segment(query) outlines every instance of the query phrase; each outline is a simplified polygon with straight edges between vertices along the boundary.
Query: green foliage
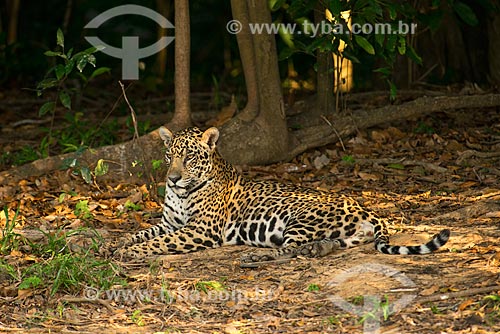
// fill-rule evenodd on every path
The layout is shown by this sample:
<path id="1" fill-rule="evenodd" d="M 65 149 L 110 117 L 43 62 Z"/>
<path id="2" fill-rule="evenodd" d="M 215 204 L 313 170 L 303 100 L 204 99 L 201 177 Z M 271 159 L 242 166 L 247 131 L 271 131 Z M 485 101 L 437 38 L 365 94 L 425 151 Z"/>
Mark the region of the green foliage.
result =
<path id="1" fill-rule="evenodd" d="M 310 292 L 320 291 L 320 286 L 317 284 L 312 283 L 314 284 L 309 284 L 307 288 L 307 291 Z"/>
<path id="2" fill-rule="evenodd" d="M 124 205 L 125 209 L 132 211 L 137 211 L 141 210 L 141 206 L 132 202 L 129 200 L 128 199 Z"/>
<path id="3" fill-rule="evenodd" d="M 354 164 L 355 162 L 355 160 L 353 156 L 349 155 L 345 155 L 342 157 L 342 161 L 348 164 Z"/>
<path id="4" fill-rule="evenodd" d="M 88 200 L 81 200 L 75 205 L 75 209 L 74 212 L 76 216 L 85 220 L 89 220 L 93 218 L 93 216 L 88 206 Z"/>
<path id="5" fill-rule="evenodd" d="M 43 53 L 48 57 L 55 57 L 59 62 L 50 69 L 44 79 L 37 84 L 37 93 L 40 97 L 46 90 L 52 89 L 56 89 L 56 100 L 44 103 L 39 111 L 39 116 L 55 112 L 58 101 L 67 109 L 71 111 L 71 97 L 74 93 L 63 84 L 74 75 L 74 74 L 86 84 L 90 80 L 95 77 L 104 73 L 109 72 L 109 68 L 97 68 L 88 76 L 84 75 L 83 72 L 87 65 L 96 66 L 96 58 L 93 54 L 103 49 L 100 47 L 92 47 L 80 52 L 73 54 L 73 47 L 66 52 L 65 51 L 64 35 L 59 28 L 56 36 L 57 50 L 50 50 Z"/>
<path id="6" fill-rule="evenodd" d="M 433 134 L 435 133 L 435 129 L 431 126 L 430 126 L 423 122 L 419 122 L 417 126 L 414 131 L 415 133 L 420 134 Z"/>
<path id="7" fill-rule="evenodd" d="M 223 282 L 219 281 L 198 281 L 195 285 L 195 289 L 198 291 L 205 292 L 203 293 L 208 293 L 209 290 L 219 291 L 223 291 L 227 289 Z"/>
<path id="8" fill-rule="evenodd" d="M 48 241 L 44 244 L 34 243 L 30 244 L 32 255 L 40 257 L 41 261 L 37 261 L 24 268 L 17 268 L 13 265 L 8 263 L 6 259 L 0 259 L 0 275 L 9 277 L 14 282 L 19 282 L 18 289 L 49 289 L 51 296 L 60 291 L 68 293 L 77 293 L 83 286 L 94 287 L 105 290 L 115 285 L 125 285 L 126 281 L 120 277 L 118 268 L 106 260 L 96 259 L 91 252 L 97 252 L 100 237 L 96 232 L 92 238 L 92 246 L 84 251 L 74 252 L 69 248 L 69 238 L 84 233 L 88 235 L 87 230 L 82 229 L 64 232 L 62 228 L 51 233 L 43 232 Z M 9 251 L 17 250 L 17 243 L 12 241 L 16 236 L 10 231 L 3 233 L 2 245 L 6 244 L 10 246 L 4 249 Z"/>
<path id="9" fill-rule="evenodd" d="M 110 288 L 116 284 L 122 285 L 126 283 L 122 278 L 118 276 L 118 269 L 108 261 L 97 259 L 91 254 L 91 251 L 96 251 L 98 247 L 97 238 L 101 237 L 97 235 L 93 240 L 93 244 L 91 248 L 82 252 L 71 252 L 68 242 L 68 238 L 87 231 L 83 229 L 66 232 L 58 230 L 53 233 L 45 233 L 48 240 L 46 244 L 40 245 L 32 245 L 35 254 L 42 256 L 45 260 L 41 262 L 37 262 L 29 266 L 21 271 L 20 284 L 19 289 L 26 289 L 30 288 L 39 289 L 49 288 L 51 297 L 59 291 L 72 293 L 79 291 L 82 286 L 87 286 L 100 288 L 105 290 Z"/>
<path id="10" fill-rule="evenodd" d="M 382 311 L 382 314 L 384 321 L 387 321 L 390 315 L 390 304 L 388 298 L 386 294 L 383 301 L 375 301 L 375 302 L 364 299 L 364 303 L 368 302 L 372 302 L 373 304 L 373 310 L 371 311 L 364 312 L 364 314 L 360 317 L 359 322 L 359 323 L 363 323 L 367 320 L 369 319 L 378 320 L 378 312 Z"/>
<path id="11" fill-rule="evenodd" d="M 64 129 L 55 131 L 51 128 L 47 129 L 48 134 L 43 141 L 44 146 L 37 158 L 47 157 L 49 146 L 58 144 L 62 149 L 62 153 L 77 151 L 86 147 L 91 141 L 102 140 L 104 144 L 112 144 L 114 138 L 110 134 L 114 132 L 102 126 L 97 128 L 88 123 L 83 112 L 74 110 L 74 97 L 83 95 L 82 89 L 94 78 L 111 70 L 105 67 L 96 68 L 90 73 L 84 70 L 90 66 L 96 67 L 96 59 L 94 54 L 102 49 L 101 47 L 92 47 L 80 52 L 74 52 L 73 47 L 66 52 L 64 36 L 59 28 L 56 35 L 56 49 L 44 52 L 45 56 L 51 58 L 54 64 L 47 72 L 44 79 L 39 82 L 36 87 L 37 95 L 40 96 L 47 92 L 54 92 L 54 98 L 44 103 L 39 110 L 39 116 L 50 115 L 54 118 L 60 104 L 66 111 L 64 117 L 68 124 Z M 71 84 L 75 79 L 81 83 L 72 88 Z M 101 133 L 96 132 L 101 129 Z"/>
<path id="12" fill-rule="evenodd" d="M 141 310 L 134 310 L 131 316 L 131 320 L 138 326 L 143 326 L 145 325 L 142 314 Z"/>
<path id="13" fill-rule="evenodd" d="M 160 169 L 163 162 L 163 160 L 159 160 L 153 159 L 152 162 L 152 167 L 154 171 L 156 171 Z"/>
<path id="14" fill-rule="evenodd" d="M 404 1 L 388 0 L 374 0 L 352 1 L 333 0 L 320 3 L 332 14 L 330 24 L 325 17 L 323 22 L 332 27 L 316 34 L 312 33 L 311 25 L 305 24 L 310 22 L 314 11 L 318 11 L 317 1 L 289 0 L 269 0 L 269 6 L 277 18 L 275 22 L 289 22 L 298 24 L 302 31 L 280 31 L 279 33 L 284 45 L 280 52 L 279 60 L 283 60 L 293 56 L 297 53 L 304 53 L 315 57 L 317 51 L 324 52 L 330 52 L 348 59 L 355 63 L 359 63 L 363 60 L 373 58 L 372 63 L 384 64 L 379 68 L 374 69 L 388 84 L 391 99 L 395 99 L 397 92 L 396 87 L 392 81 L 392 76 L 396 60 L 399 55 L 406 57 L 418 65 L 422 65 L 422 59 L 417 53 L 414 47 L 413 40 L 410 36 L 411 24 L 417 24 L 420 32 L 428 28 L 433 32 L 440 27 L 444 14 L 450 11 L 456 13 L 456 19 L 468 25 L 473 26 L 478 24 L 478 19 L 471 7 L 462 1 L 456 0 L 447 1 L 444 6 L 437 0 L 423 13 L 418 6 Z M 366 30 L 359 33 L 353 33 L 353 26 L 363 27 L 367 24 L 374 28 L 376 24 L 383 24 L 383 29 L 371 32 Z M 480 2 L 484 8 L 493 7 L 493 1 L 485 0 Z M 351 12 L 351 26 L 343 13 Z M 344 50 L 339 50 L 340 41 L 345 42 Z"/>
<path id="15" fill-rule="evenodd" d="M 0 254 L 9 254 L 11 251 L 19 249 L 18 248 L 19 243 L 23 237 L 19 234 L 14 232 L 19 211 L 19 206 L 17 209 L 13 217 L 9 217 L 8 208 L 5 206 L 3 211 L 5 216 L 6 221 L 4 226 L 2 230 L 2 237 L 0 241 Z"/>

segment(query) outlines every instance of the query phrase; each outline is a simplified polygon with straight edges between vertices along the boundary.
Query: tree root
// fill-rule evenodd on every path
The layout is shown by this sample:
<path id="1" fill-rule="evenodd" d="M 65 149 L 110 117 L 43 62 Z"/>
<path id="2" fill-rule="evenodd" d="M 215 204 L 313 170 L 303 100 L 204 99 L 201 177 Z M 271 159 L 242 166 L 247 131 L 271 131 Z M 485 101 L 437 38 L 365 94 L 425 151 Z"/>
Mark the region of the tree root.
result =
<path id="1" fill-rule="evenodd" d="M 330 121 L 331 125 L 325 123 L 318 125 L 297 130 L 290 132 L 290 148 L 282 155 L 269 155 L 266 161 L 262 161 L 262 154 L 257 154 L 248 148 L 244 154 L 249 165 L 257 163 L 248 162 L 248 158 L 253 156 L 260 157 L 258 163 L 263 164 L 292 159 L 297 155 L 308 149 L 336 142 L 354 134 L 360 129 L 368 128 L 373 126 L 426 115 L 430 113 L 461 109 L 488 108 L 500 106 L 500 94 L 484 94 L 486 95 L 424 97 L 399 105 L 391 105 L 371 110 L 359 110 L 348 116 L 342 116 Z M 94 166 L 100 158 L 110 162 L 108 175 L 115 179 L 129 179 L 139 173 L 144 173 L 144 169 L 133 162 L 142 162 L 145 167 L 153 159 L 162 159 L 161 150 L 163 146 L 156 130 L 138 139 L 115 145 L 102 147 L 95 149 L 89 149 L 80 154 L 74 153 L 65 154 L 35 161 L 31 163 L 5 171 L 0 172 L 0 184 L 7 182 L 16 182 L 31 176 L 38 176 L 56 171 L 62 168 L 66 162 L 77 160 L 88 166 Z M 471 156 L 487 157 L 489 158 L 498 156 L 498 152 L 484 153 L 473 151 L 465 151 L 460 159 L 465 159 Z M 225 151 L 224 157 L 237 165 L 239 160 L 230 158 L 242 156 L 242 152 L 231 152 Z M 222 134 L 221 138 L 226 141 L 232 140 L 230 136 Z M 435 166 L 434 171 L 442 172 L 441 167 Z M 433 169 L 429 164 L 422 167 Z M 143 159 L 149 159 L 145 163 Z M 332 130 L 333 126 L 337 131 Z"/>

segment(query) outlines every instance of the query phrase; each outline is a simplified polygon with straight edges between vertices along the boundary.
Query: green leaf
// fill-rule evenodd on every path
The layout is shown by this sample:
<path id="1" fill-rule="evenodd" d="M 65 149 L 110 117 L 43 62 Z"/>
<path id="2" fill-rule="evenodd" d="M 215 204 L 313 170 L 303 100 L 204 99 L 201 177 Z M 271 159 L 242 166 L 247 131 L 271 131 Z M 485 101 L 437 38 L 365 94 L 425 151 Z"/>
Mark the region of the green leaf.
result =
<path id="1" fill-rule="evenodd" d="M 37 86 L 38 89 L 45 89 L 54 87 L 58 85 L 60 81 L 54 78 L 47 78 L 38 83 Z"/>
<path id="2" fill-rule="evenodd" d="M 355 41 L 361 48 L 365 50 L 368 54 L 375 55 L 375 50 L 371 43 L 365 38 L 362 36 L 358 35 L 354 35 L 355 39 Z"/>
<path id="3" fill-rule="evenodd" d="M 55 103 L 53 102 L 47 102 L 43 104 L 39 110 L 39 116 L 42 116 L 48 113 L 53 113 L 55 109 Z"/>
<path id="4" fill-rule="evenodd" d="M 82 177 L 86 183 L 91 184 L 92 182 L 92 177 L 89 168 L 84 166 L 80 168 L 80 173 Z"/>
<path id="5" fill-rule="evenodd" d="M 71 110 L 71 99 L 68 93 L 64 91 L 61 91 L 59 94 L 59 98 L 63 106 L 68 109 Z"/>
<path id="6" fill-rule="evenodd" d="M 62 56 L 63 54 L 61 52 L 48 50 L 49 51 L 44 52 L 44 55 L 50 57 L 58 56 Z"/>
<path id="7" fill-rule="evenodd" d="M 379 68 L 372 71 L 375 72 L 381 73 L 385 76 L 389 76 L 391 75 L 391 71 L 390 68 L 386 67 L 381 67 L 383 68 Z"/>
<path id="8" fill-rule="evenodd" d="M 82 72 L 87 64 L 90 64 L 95 67 L 96 60 L 95 56 L 94 56 L 90 54 L 86 54 L 78 58 L 77 63 L 77 69 L 81 72 Z"/>
<path id="9" fill-rule="evenodd" d="M 405 166 L 401 164 L 397 163 L 390 163 L 392 164 L 388 164 L 387 167 L 389 168 L 403 170 L 405 169 Z"/>
<path id="10" fill-rule="evenodd" d="M 285 60 L 291 57 L 294 53 L 299 52 L 295 49 L 289 48 L 290 47 L 286 47 L 280 51 L 278 58 L 279 61 Z"/>
<path id="11" fill-rule="evenodd" d="M 109 169 L 109 165 L 105 163 L 103 159 L 99 159 L 95 168 L 94 171 L 95 176 L 101 176 L 107 174 L 107 173 Z"/>
<path id="12" fill-rule="evenodd" d="M 68 75 L 71 73 L 74 67 L 75 63 L 73 59 L 71 59 L 66 63 L 65 68 L 65 74 Z"/>
<path id="13" fill-rule="evenodd" d="M 341 11 L 342 7 L 341 2 L 340 0 L 331 0 L 329 3 L 329 9 L 332 14 L 333 17 L 339 17 L 342 10 Z"/>
<path id="14" fill-rule="evenodd" d="M 341 55 L 347 59 L 348 59 L 354 63 L 359 64 L 362 62 L 353 54 L 347 50 L 345 50 Z"/>
<path id="15" fill-rule="evenodd" d="M 64 76 L 66 74 L 66 70 L 64 65 L 60 64 L 57 64 L 54 69 L 56 76 L 57 80 L 61 80 Z"/>
<path id="16" fill-rule="evenodd" d="M 17 289 L 24 290 L 32 288 L 35 288 L 41 285 L 42 284 L 42 280 L 40 277 L 36 276 L 32 276 L 25 278 L 20 284 Z"/>
<path id="17" fill-rule="evenodd" d="M 84 56 L 79 59 L 78 58 L 77 65 L 77 69 L 80 71 L 78 72 L 82 72 L 85 67 L 86 66 L 88 62 L 88 58 L 85 56 Z"/>
<path id="18" fill-rule="evenodd" d="M 57 31 L 57 45 L 62 47 L 63 49 L 64 47 L 64 36 L 62 30 L 59 28 Z"/>
<path id="19" fill-rule="evenodd" d="M 395 20 L 397 16 L 397 12 L 396 7 L 394 4 L 387 4 L 389 12 L 389 17 L 391 20 Z"/>
<path id="20" fill-rule="evenodd" d="M 375 41 L 378 45 L 382 47 L 385 39 L 385 34 L 375 34 L 374 37 L 375 37 Z"/>
<path id="21" fill-rule="evenodd" d="M 397 88 L 396 86 L 392 81 L 388 80 L 388 83 L 390 87 L 390 96 L 389 96 L 391 101 L 394 101 L 396 99 L 397 95 Z"/>
<path id="22" fill-rule="evenodd" d="M 462 2 L 458 1 L 457 1 L 453 3 L 453 8 L 459 17 L 467 24 L 471 26 L 474 26 L 478 24 L 478 19 L 476 15 L 470 7 L 466 4 Z"/>
<path id="23" fill-rule="evenodd" d="M 395 50 L 398 36 L 394 34 L 391 34 L 387 36 L 386 49 L 389 53 L 393 53 Z"/>
<path id="24" fill-rule="evenodd" d="M 285 29 L 283 25 L 280 25 L 279 28 L 278 33 L 284 42 L 288 47 L 293 48 L 295 47 L 293 39 L 293 36 L 288 29 Z"/>
<path id="25" fill-rule="evenodd" d="M 94 68 L 96 65 L 96 59 L 94 55 L 89 55 L 88 58 L 88 63 L 92 65 Z"/>
<path id="26" fill-rule="evenodd" d="M 269 0 L 269 7 L 272 12 L 276 11 L 282 7 L 286 0 Z"/>
<path id="27" fill-rule="evenodd" d="M 106 73 L 110 73 L 110 68 L 108 67 L 101 67 L 96 69 L 95 69 L 92 73 L 89 78 L 89 80 L 93 78 L 103 74 Z"/>
<path id="28" fill-rule="evenodd" d="M 400 36 L 399 38 L 398 51 L 400 55 L 404 55 L 406 52 L 406 40 L 404 36 Z"/>
<path id="29" fill-rule="evenodd" d="M 413 61 L 419 65 L 422 65 L 422 58 L 419 56 L 411 45 L 408 45 L 406 52 L 406 55 Z"/>

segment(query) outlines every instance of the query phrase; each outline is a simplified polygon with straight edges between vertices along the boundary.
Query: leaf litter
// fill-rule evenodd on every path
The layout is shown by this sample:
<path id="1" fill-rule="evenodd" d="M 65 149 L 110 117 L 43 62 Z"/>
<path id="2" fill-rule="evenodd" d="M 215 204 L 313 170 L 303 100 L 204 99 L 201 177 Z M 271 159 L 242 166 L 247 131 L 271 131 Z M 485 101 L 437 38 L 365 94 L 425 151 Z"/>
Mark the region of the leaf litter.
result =
<path id="1" fill-rule="evenodd" d="M 13 232 L 19 235 L 19 244 L 1 257 L 0 266 L 0 331 L 68 332 L 133 332 L 248 333 L 280 332 L 315 333 L 363 333 L 364 325 L 370 317 L 380 319 L 381 333 L 497 333 L 500 329 L 500 248 L 499 244 L 500 190 L 499 156 L 491 153 L 500 151 L 500 125 L 498 112 L 483 112 L 489 126 L 472 121 L 465 124 L 442 115 L 425 118 L 420 124 L 408 122 L 361 132 L 342 146 L 334 144 L 305 153 L 288 162 L 269 166 L 239 167 L 248 178 L 278 180 L 352 196 L 392 222 L 393 242 L 403 244 L 421 243 L 444 227 L 452 229 L 452 238 L 442 251 L 424 256 L 385 256 L 376 252 L 370 243 L 319 259 L 297 258 L 284 263 L 263 265 L 256 268 L 240 268 L 239 258 L 249 247 L 225 247 L 191 254 L 162 256 L 152 261 L 124 263 L 114 261 L 116 273 L 124 282 L 105 289 L 82 285 L 60 290 L 51 296 L 49 287 L 21 286 L 21 273 L 32 264 L 47 261 L 46 255 L 34 253 L 33 245 L 46 243 L 62 235 L 73 252 L 90 249 L 96 232 L 105 239 L 113 239 L 157 223 L 161 214 L 161 201 L 146 184 L 131 184 L 115 180 L 96 187 L 63 171 L 40 177 L 0 185 L 0 192 L 5 211 L 0 212 L 1 227 L 19 210 Z M 409 295 L 411 301 L 385 319 L 382 315 L 385 307 Z M 360 314 L 338 306 L 335 296 L 364 311 Z M 421 124 L 426 124 L 433 132 L 420 132 Z M 365 268 L 385 268 L 390 271 L 370 271 Z M 83 231 L 67 236 L 68 231 Z M 369 307 L 370 297 L 377 302 Z M 97 289 L 94 297 L 87 294 Z"/>

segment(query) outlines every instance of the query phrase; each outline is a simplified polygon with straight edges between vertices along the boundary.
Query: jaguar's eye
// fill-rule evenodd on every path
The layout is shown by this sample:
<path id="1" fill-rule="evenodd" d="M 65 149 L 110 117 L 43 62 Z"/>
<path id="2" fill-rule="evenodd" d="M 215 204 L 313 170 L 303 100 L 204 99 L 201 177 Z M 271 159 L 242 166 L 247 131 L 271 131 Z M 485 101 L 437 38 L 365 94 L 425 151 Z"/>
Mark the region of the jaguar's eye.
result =
<path id="1" fill-rule="evenodd" d="M 171 160 L 171 155 L 170 153 L 166 153 L 165 156 L 165 160 L 167 164 L 170 164 Z"/>
<path id="2" fill-rule="evenodd" d="M 184 161 L 187 163 L 188 162 L 190 162 L 194 160 L 195 156 L 195 154 L 193 153 L 188 153 L 186 156 Z"/>

